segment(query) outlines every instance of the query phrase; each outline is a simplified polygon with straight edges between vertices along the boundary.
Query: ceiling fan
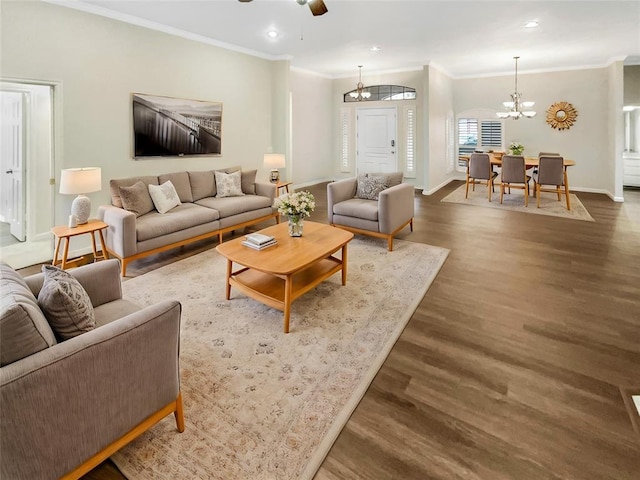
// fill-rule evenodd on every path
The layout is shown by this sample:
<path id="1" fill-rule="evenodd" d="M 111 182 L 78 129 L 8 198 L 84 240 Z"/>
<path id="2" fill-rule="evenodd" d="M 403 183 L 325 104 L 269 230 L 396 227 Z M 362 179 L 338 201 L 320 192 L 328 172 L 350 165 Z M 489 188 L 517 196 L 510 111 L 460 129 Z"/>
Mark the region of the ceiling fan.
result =
<path id="1" fill-rule="evenodd" d="M 307 4 L 312 12 L 313 16 L 320 16 L 328 12 L 328 10 L 323 0 L 296 0 L 298 4 L 303 5 Z M 243 3 L 248 3 L 253 0 L 238 0 Z"/>

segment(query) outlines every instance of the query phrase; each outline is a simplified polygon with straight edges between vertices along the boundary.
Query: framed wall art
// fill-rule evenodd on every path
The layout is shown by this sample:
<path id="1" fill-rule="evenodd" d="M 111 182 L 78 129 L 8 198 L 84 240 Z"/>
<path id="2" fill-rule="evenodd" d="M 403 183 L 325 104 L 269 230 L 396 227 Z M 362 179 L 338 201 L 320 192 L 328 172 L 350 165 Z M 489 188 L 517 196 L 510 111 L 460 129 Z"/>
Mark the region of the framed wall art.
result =
<path id="1" fill-rule="evenodd" d="M 153 157 L 176 156 L 211 155 L 221 155 L 222 109 L 222 103 L 197 100 L 193 100 L 133 93 L 132 98 L 134 139 L 133 143 L 134 159 Z"/>

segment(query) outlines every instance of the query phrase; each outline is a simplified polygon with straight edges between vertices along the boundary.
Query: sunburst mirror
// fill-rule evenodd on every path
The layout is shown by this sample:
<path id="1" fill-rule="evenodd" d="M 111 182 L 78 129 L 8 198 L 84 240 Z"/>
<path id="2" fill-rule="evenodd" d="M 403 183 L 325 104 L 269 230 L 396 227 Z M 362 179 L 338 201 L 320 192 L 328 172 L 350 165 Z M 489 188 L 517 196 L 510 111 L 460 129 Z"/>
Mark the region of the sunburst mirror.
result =
<path id="1" fill-rule="evenodd" d="M 561 101 L 555 103 L 550 106 L 546 113 L 546 121 L 552 128 L 560 130 L 569 129 L 575 122 L 579 112 L 568 102 Z"/>

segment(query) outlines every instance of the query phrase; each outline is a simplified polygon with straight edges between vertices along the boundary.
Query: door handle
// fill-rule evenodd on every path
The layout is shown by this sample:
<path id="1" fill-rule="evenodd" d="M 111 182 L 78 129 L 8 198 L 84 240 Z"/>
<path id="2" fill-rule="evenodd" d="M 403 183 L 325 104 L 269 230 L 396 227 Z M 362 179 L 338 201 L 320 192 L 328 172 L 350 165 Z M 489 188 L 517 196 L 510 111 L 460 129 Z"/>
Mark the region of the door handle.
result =
<path id="1" fill-rule="evenodd" d="M 14 173 L 13 170 L 9 169 L 11 170 L 8 170 L 4 173 L 10 174 Z"/>
<path id="2" fill-rule="evenodd" d="M 395 140 L 391 140 L 391 147 L 395 147 Z"/>

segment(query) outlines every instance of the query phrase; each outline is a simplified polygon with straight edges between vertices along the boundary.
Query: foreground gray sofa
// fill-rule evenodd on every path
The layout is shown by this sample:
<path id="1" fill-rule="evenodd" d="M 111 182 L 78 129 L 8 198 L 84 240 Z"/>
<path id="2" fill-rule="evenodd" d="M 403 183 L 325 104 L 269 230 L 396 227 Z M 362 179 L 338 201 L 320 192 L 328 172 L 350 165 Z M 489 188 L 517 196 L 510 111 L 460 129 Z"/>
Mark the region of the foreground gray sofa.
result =
<path id="1" fill-rule="evenodd" d="M 385 174 L 367 174 L 372 176 L 385 177 L 385 189 L 374 195 L 378 198 L 358 198 L 358 177 L 349 178 L 327 184 L 327 207 L 329 224 L 352 232 L 387 239 L 388 251 L 393 251 L 393 237 L 408 224 L 413 232 L 414 202 L 414 187 L 407 183 L 402 183 L 403 177 L 402 171 Z"/>
<path id="2" fill-rule="evenodd" d="M 126 276 L 126 269 L 129 262 L 153 254 L 215 236 L 222 242 L 223 234 L 235 230 L 271 219 L 279 222 L 278 212 L 272 206 L 277 192 L 273 184 L 255 182 L 256 171 L 242 172 L 242 196 L 217 198 L 214 171 L 180 172 L 155 176 L 144 176 L 110 180 L 111 205 L 99 207 L 98 218 L 109 225 L 105 238 L 108 254 L 121 260 L 122 276 Z M 147 185 L 159 185 L 171 180 L 182 203 L 163 215 L 156 210 L 140 215 L 125 209 L 120 194 L 120 187 L 129 187 L 140 181 Z M 239 170 L 239 166 L 221 171 L 228 173 Z"/>
<path id="3" fill-rule="evenodd" d="M 43 285 L 43 275 L 39 274 L 23 279 L 6 264 L 0 264 L 2 299 L 1 343 L 3 364 L 0 368 L 0 479 L 40 479 L 79 478 L 167 415 L 174 413 L 179 431 L 184 431 L 179 371 L 179 349 L 181 306 L 177 301 L 165 301 L 142 309 L 121 297 L 120 265 L 117 260 L 108 260 L 69 271 L 86 290 L 94 308 L 97 328 L 59 343 L 39 310 L 35 298 Z"/>

